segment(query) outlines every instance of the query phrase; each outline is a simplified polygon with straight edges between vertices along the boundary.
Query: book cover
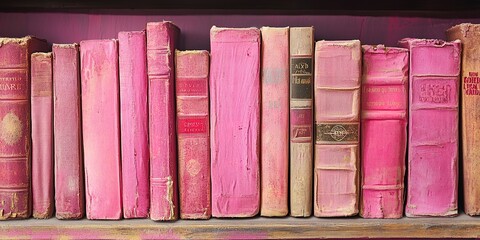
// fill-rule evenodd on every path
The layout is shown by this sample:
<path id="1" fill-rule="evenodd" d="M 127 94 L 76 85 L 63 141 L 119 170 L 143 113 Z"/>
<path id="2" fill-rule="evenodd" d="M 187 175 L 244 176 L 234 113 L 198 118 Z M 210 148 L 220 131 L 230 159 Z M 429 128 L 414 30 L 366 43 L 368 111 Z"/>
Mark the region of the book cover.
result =
<path id="1" fill-rule="evenodd" d="M 262 43 L 261 44 L 261 95 L 262 99 L 261 110 L 261 201 L 261 216 L 286 216 L 288 213 L 288 175 L 289 171 L 288 167 L 289 163 L 289 95 L 289 27 L 282 28 L 262 27 L 261 32 Z"/>
<path id="2" fill-rule="evenodd" d="M 314 167 L 314 215 L 318 217 L 330 217 L 351 216 L 358 214 L 359 190 L 359 168 L 360 164 L 359 153 L 359 137 L 361 69 L 361 46 L 358 40 L 348 41 L 317 41 L 315 52 L 315 158 Z"/>
<path id="3" fill-rule="evenodd" d="M 311 216 L 312 212 L 313 174 L 313 79 L 314 61 L 313 57 L 314 31 L 314 27 L 292 27 L 290 30 L 290 38 L 289 42 L 290 46 L 290 215 L 296 217 L 306 217 Z"/>
<path id="4" fill-rule="evenodd" d="M 410 49 L 409 88 L 409 103 L 408 164 L 406 216 L 410 217 L 433 216 L 455 216 L 458 212 L 457 194 L 458 186 L 458 125 L 459 121 L 458 108 L 458 85 L 460 70 L 461 44 L 459 40 L 450 42 L 434 39 L 412 39 L 408 38 L 400 40 L 400 46 Z"/>
<path id="5" fill-rule="evenodd" d="M 107 39 L 103 40 L 88 40 L 80 42 L 82 115 L 83 141 L 84 152 L 86 207 L 87 219 L 120 219 L 122 215 L 120 152 L 119 88 L 118 65 L 118 41 L 114 39 Z"/>
<path id="6" fill-rule="evenodd" d="M 176 70 L 175 74 L 176 80 L 177 131 L 178 149 L 178 167 L 179 181 L 180 217 L 183 219 L 207 219 L 211 217 L 211 210 L 210 155 L 208 87 L 209 65 L 209 55 L 208 51 L 177 51 L 175 60 Z"/>
<path id="7" fill-rule="evenodd" d="M 149 88 L 148 92 L 149 110 L 149 142 L 150 164 L 150 218 L 153 220 L 174 220 L 178 218 L 178 194 L 177 171 L 177 151 L 176 140 L 174 82 L 174 53 L 180 32 L 179 28 L 172 23 L 164 21 L 165 22 L 153 22 L 147 23 L 146 31 L 147 39 L 147 68 Z"/>
<path id="8" fill-rule="evenodd" d="M 363 45 L 362 102 L 361 126 L 362 132 L 361 137 L 362 181 L 361 179 L 362 196 L 360 204 L 360 215 L 364 218 L 399 218 L 403 217 L 404 195 L 404 181 L 407 135 L 408 85 L 408 49 L 386 47 L 382 45 Z"/>
<path id="9" fill-rule="evenodd" d="M 210 75 L 210 95 L 211 157 L 212 201 L 212 216 L 217 217 L 250 217 L 256 215 L 260 208 L 260 172 L 259 168 L 260 132 L 260 31 L 256 28 L 221 28 L 213 26 L 210 31 L 211 56 Z"/>
<path id="10" fill-rule="evenodd" d="M 52 50 L 53 54 L 53 71 L 54 111 L 53 115 L 54 133 L 55 198 L 55 208 L 56 218 L 61 219 L 78 219 L 83 218 L 85 211 L 83 158 L 81 117 L 80 72 L 79 44 L 53 44 Z"/>
<path id="11" fill-rule="evenodd" d="M 146 38 L 145 31 L 135 31 L 133 32 L 119 32 L 118 36 L 119 58 L 120 100 L 121 145 L 122 171 L 122 194 L 123 214 L 124 218 L 144 218 L 148 217 L 150 204 L 149 173 L 148 125 L 148 93 L 146 49 Z"/>
<path id="12" fill-rule="evenodd" d="M 29 36 L 21 38 L 0 38 L 0 82 L 0 177 L 0 220 L 13 219 L 21 219 L 30 217 L 31 213 L 31 204 L 32 200 L 31 191 L 31 125 L 30 120 L 31 116 L 30 107 L 31 94 L 30 89 L 30 60 L 32 52 L 38 52 L 47 51 L 48 47 L 46 41 Z"/>
<path id="13" fill-rule="evenodd" d="M 32 134 L 32 185 L 33 207 L 33 217 L 43 219 L 52 217 L 54 204 L 53 147 L 53 133 L 52 129 L 53 121 L 53 103 L 52 94 L 53 90 L 52 75 L 52 53 L 35 52 L 31 56 L 31 112 Z"/>

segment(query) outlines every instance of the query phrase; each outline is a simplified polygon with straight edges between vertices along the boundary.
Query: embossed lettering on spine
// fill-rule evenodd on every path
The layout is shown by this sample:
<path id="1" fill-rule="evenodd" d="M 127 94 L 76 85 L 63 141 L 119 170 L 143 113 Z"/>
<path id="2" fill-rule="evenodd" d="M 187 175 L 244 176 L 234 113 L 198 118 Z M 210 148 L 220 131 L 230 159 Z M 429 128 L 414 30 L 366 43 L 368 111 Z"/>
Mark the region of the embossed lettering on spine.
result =
<path id="1" fill-rule="evenodd" d="M 317 41 L 315 52 L 315 152 L 314 175 L 314 215 L 318 217 L 351 216 L 358 213 L 359 189 L 359 122 L 360 100 L 361 48 L 359 40 L 349 41 Z"/>

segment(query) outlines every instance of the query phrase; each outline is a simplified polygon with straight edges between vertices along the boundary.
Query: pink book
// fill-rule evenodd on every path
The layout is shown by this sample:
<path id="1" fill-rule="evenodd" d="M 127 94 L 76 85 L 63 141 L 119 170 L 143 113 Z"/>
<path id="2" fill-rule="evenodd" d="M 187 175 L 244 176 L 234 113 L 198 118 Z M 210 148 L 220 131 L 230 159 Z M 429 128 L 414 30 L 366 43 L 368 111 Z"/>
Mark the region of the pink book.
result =
<path id="1" fill-rule="evenodd" d="M 119 89 L 118 66 L 118 40 L 112 40 L 89 40 L 80 42 L 81 76 L 83 141 L 85 168 L 86 209 L 87 219 L 120 219 L 122 215 L 120 152 Z"/>
<path id="2" fill-rule="evenodd" d="M 403 48 L 388 48 L 382 45 L 373 46 L 363 45 L 362 114 L 362 133 L 361 138 L 362 160 L 362 179 L 361 183 L 362 193 L 360 215 L 365 218 L 399 218 L 403 217 L 404 181 L 406 148 L 408 95 L 408 50 Z"/>
<path id="3" fill-rule="evenodd" d="M 147 78 L 146 45 L 146 40 L 145 31 L 137 31 L 133 32 L 121 32 L 118 34 L 119 56 L 120 96 L 121 145 L 122 169 L 122 192 L 123 214 L 124 218 L 144 218 L 148 217 L 150 204 L 149 191 L 149 166 L 148 133 Z"/>
<path id="4" fill-rule="evenodd" d="M 177 51 L 175 60 L 176 68 L 176 87 L 177 121 L 178 157 L 179 191 L 180 203 L 180 217 L 183 219 L 207 219 L 211 217 L 210 172 L 209 116 L 208 101 L 208 84 L 209 62 L 209 55 L 208 51 Z"/>
<path id="5" fill-rule="evenodd" d="M 213 26 L 210 31 L 211 51 L 210 80 L 210 111 L 211 141 L 212 213 L 213 217 L 251 217 L 258 213 L 260 206 L 260 174 L 259 170 L 260 128 L 260 31 L 256 28 L 220 28 Z"/>
<path id="6" fill-rule="evenodd" d="M 175 220 L 178 216 L 177 166 L 177 156 L 175 123 L 174 70 L 174 52 L 180 31 L 177 26 L 169 22 L 152 22 L 147 24 L 146 35 L 147 33 L 147 64 L 149 88 L 148 98 L 149 104 L 149 130 L 150 164 L 150 218 L 153 220 Z"/>
<path id="7" fill-rule="evenodd" d="M 54 140 L 55 178 L 55 205 L 56 217 L 59 219 L 79 219 L 83 217 L 85 212 L 84 207 L 83 159 L 82 142 L 80 84 L 80 74 L 79 49 L 78 44 L 53 44 L 53 78 L 54 100 Z"/>
<path id="8" fill-rule="evenodd" d="M 408 179 L 406 213 L 407 217 L 436 216 L 455 216 L 458 212 L 457 192 L 458 188 L 458 126 L 459 122 L 458 105 L 458 100 L 461 48 L 460 40 L 449 42 L 433 39 L 406 39 L 400 40 L 401 46 L 408 48 L 410 52 L 410 64 L 409 81 L 410 91 L 409 98 L 410 110 L 409 115 L 408 172 Z"/>
<path id="9" fill-rule="evenodd" d="M 288 213 L 288 185 L 289 143 L 289 48 L 289 28 L 277 28 L 261 27 L 262 47 L 262 67 L 261 76 L 262 86 L 261 137 L 262 135 L 261 144 L 261 189 L 262 193 L 261 202 L 261 216 L 286 216 Z"/>
<path id="10" fill-rule="evenodd" d="M 23 38 L 0 38 L 0 149 L 0 220 L 11 219 L 19 219 L 28 218 L 31 214 L 31 182 L 30 141 L 31 137 L 30 126 L 30 59 L 32 52 L 43 51 L 48 51 L 47 43 L 43 40 L 28 36 Z"/>
<path id="11" fill-rule="evenodd" d="M 52 77 L 52 53 L 39 53 L 32 53 L 31 60 L 31 105 L 32 113 L 31 117 L 32 127 L 32 183 L 33 205 L 33 217 L 43 219 L 52 217 L 54 204 L 53 181 L 53 133 L 52 129 L 53 121 L 53 103 L 52 94 L 53 90 Z"/>
<path id="12" fill-rule="evenodd" d="M 360 41 L 356 40 L 348 41 L 320 41 L 316 42 L 315 59 L 315 119 L 316 129 L 314 175 L 314 216 L 321 217 L 351 216 L 358 214 L 359 190 L 359 127 L 361 68 L 361 50 Z"/>

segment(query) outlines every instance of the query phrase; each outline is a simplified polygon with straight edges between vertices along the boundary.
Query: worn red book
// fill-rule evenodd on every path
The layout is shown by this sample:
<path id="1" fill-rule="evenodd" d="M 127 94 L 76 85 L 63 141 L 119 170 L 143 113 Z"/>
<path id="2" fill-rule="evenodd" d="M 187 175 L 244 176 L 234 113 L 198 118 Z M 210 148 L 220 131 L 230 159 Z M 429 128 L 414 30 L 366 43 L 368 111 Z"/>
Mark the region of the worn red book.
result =
<path id="1" fill-rule="evenodd" d="M 461 44 L 459 40 L 450 42 L 434 39 L 403 39 L 399 43 L 410 50 L 409 93 L 409 100 L 410 108 L 409 112 L 408 179 L 406 211 L 406 215 L 410 217 L 431 216 L 452 216 L 458 214 L 458 201 L 457 197 L 458 183 L 458 132 L 459 116 L 458 112 L 460 63 L 461 55 Z"/>
<path id="2" fill-rule="evenodd" d="M 119 89 L 118 64 L 118 43 L 116 39 L 110 40 L 87 40 L 80 43 L 81 76 L 83 143 L 84 151 L 85 173 L 86 211 L 88 219 L 120 219 L 122 215 L 120 152 Z"/>
<path id="3" fill-rule="evenodd" d="M 407 122 L 408 94 L 408 50 L 404 48 L 392 48 L 381 45 L 372 46 L 363 45 L 362 106 L 361 127 L 362 177 L 361 183 L 362 193 L 360 215 L 365 218 L 399 218 L 403 217 L 404 195 L 404 181 L 407 134 L 406 130 Z"/>
<path id="4" fill-rule="evenodd" d="M 178 218 L 178 214 L 177 151 L 176 142 L 174 82 L 174 53 L 180 32 L 179 28 L 172 23 L 163 21 L 165 22 L 153 22 L 147 23 L 147 65 L 149 88 L 148 92 L 149 110 L 149 133 L 150 167 L 150 218 L 153 220 L 174 220 Z"/>
<path id="5" fill-rule="evenodd" d="M 31 107 L 32 111 L 31 115 L 32 129 L 32 184 L 33 206 L 33 217 L 43 219 L 52 217 L 54 205 L 53 158 L 53 133 L 52 129 L 53 121 L 53 101 L 52 94 L 53 90 L 52 75 L 52 52 L 46 53 L 38 52 L 31 55 Z"/>
<path id="6" fill-rule="evenodd" d="M 31 215 L 31 154 L 30 93 L 30 57 L 33 52 L 48 51 L 47 43 L 43 40 L 28 36 L 23 38 L 0 38 L 0 149 L 0 182 L 0 220 L 27 218 Z"/>
<path id="7" fill-rule="evenodd" d="M 83 217 L 85 212 L 84 200 L 83 163 L 82 136 L 81 118 L 80 73 L 79 48 L 78 44 L 53 44 L 52 50 L 53 54 L 53 68 L 54 112 L 53 116 L 54 132 L 55 199 L 55 210 L 57 219 L 79 219 Z"/>
<path id="8" fill-rule="evenodd" d="M 220 28 L 213 26 L 210 32 L 211 54 L 210 77 L 210 99 L 211 153 L 212 203 L 212 216 L 217 217 L 250 217 L 256 215 L 260 208 L 260 174 L 259 170 L 260 128 L 260 31 L 256 28 Z"/>
<path id="9" fill-rule="evenodd" d="M 359 156 L 360 104 L 361 66 L 362 55 L 360 41 L 356 40 L 348 41 L 317 41 L 315 52 L 315 122 L 316 126 L 314 176 L 314 216 L 321 217 L 351 216 L 358 214 L 359 190 L 359 171 L 360 161 Z"/>
<path id="10" fill-rule="evenodd" d="M 262 43 L 261 78 L 262 85 L 261 88 L 262 103 L 261 116 L 261 170 L 261 216 L 284 216 L 288 214 L 288 175 L 289 171 L 288 167 L 289 163 L 289 100 L 289 27 L 281 28 L 262 27 L 261 32 Z"/>
<path id="11" fill-rule="evenodd" d="M 180 196 L 180 217 L 183 219 L 207 219 L 211 217 L 210 172 L 210 158 L 208 92 L 209 56 L 208 51 L 177 51 L 175 56 L 176 74 L 177 132 L 178 150 L 179 198 Z"/>
<path id="12" fill-rule="evenodd" d="M 120 98 L 121 143 L 122 171 L 122 194 L 123 214 L 124 218 L 148 218 L 150 202 L 149 193 L 149 162 L 148 135 L 147 76 L 146 43 L 146 38 L 145 31 L 136 31 L 134 32 L 121 32 L 118 34 L 119 56 Z"/>

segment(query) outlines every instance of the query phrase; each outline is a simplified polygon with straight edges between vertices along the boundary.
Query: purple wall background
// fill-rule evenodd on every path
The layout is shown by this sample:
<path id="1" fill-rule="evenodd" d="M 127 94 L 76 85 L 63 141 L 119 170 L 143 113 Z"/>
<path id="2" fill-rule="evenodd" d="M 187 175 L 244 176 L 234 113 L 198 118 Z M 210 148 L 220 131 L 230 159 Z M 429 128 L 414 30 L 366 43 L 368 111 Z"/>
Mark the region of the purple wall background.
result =
<path id="1" fill-rule="evenodd" d="M 19 37 L 27 35 L 33 35 L 46 39 L 51 43 L 70 43 L 88 39 L 107 38 L 116 38 L 119 31 L 143 30 L 147 22 L 152 21 L 170 20 L 180 27 L 182 32 L 180 49 L 209 49 L 209 30 L 212 25 L 227 27 L 296 26 L 314 26 L 316 40 L 326 39 L 331 40 L 360 39 L 363 44 L 376 44 L 381 43 L 391 46 L 396 46 L 398 40 L 404 37 L 431 38 L 445 38 L 444 32 L 451 26 L 464 22 L 480 23 L 480 18 L 464 19 L 408 17 L 362 16 L 294 15 L 152 15 L 116 14 L 113 10 L 113 14 L 65 13 L 0 13 L 0 36 L 7 37 Z"/>

